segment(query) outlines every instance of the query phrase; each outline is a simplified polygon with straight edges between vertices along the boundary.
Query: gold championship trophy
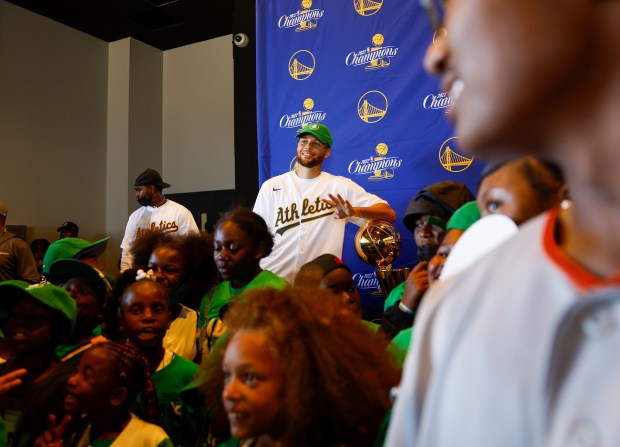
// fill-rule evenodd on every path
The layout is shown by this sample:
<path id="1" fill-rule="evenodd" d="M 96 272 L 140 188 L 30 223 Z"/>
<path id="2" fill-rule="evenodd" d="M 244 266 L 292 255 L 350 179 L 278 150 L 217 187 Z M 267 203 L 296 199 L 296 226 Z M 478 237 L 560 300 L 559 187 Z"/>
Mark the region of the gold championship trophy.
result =
<path id="1" fill-rule="evenodd" d="M 400 253 L 401 245 L 401 239 L 398 230 L 391 224 L 385 221 L 372 221 L 367 223 L 359 229 L 355 236 L 355 248 L 358 255 L 363 261 L 369 265 L 378 268 L 375 272 L 379 282 L 382 294 L 386 297 L 396 286 L 405 281 L 410 272 L 409 268 L 392 269 L 391 264 L 397 258 Z"/>

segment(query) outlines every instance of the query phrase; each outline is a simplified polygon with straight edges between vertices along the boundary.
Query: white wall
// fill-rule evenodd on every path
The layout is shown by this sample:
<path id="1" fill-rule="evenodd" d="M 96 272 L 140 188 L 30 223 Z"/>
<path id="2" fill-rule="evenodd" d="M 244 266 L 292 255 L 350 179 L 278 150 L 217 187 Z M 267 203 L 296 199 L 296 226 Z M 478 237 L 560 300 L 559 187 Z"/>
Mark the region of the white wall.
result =
<path id="1" fill-rule="evenodd" d="M 231 35 L 164 52 L 163 87 L 163 129 L 162 142 L 164 179 L 173 186 L 165 191 L 172 193 L 232 189 L 235 185 L 234 168 L 233 65 Z"/>
<path id="2" fill-rule="evenodd" d="M 0 149 L 1 153 L 0 196 L 9 206 L 8 224 L 23 224 L 29 226 L 29 239 L 43 237 L 53 241 L 58 237 L 56 229 L 64 220 L 76 221 L 81 229 L 80 235 L 87 239 L 94 239 L 106 234 L 106 125 L 108 44 L 99 40 L 5 2 L 0 2 Z"/>
<path id="3" fill-rule="evenodd" d="M 147 167 L 159 169 L 164 179 L 173 185 L 167 192 L 191 192 L 234 188 L 233 93 L 233 66 L 231 36 L 163 52 L 133 39 L 107 43 L 8 3 L 0 0 L 0 197 L 10 209 L 7 224 L 28 225 L 28 240 L 43 237 L 53 242 L 57 239 L 56 229 L 64 220 L 72 220 L 80 226 L 80 237 L 92 241 L 109 234 L 112 238 L 103 260 L 107 270 L 114 273 L 127 217 L 137 206 L 131 187 L 137 174 Z"/>

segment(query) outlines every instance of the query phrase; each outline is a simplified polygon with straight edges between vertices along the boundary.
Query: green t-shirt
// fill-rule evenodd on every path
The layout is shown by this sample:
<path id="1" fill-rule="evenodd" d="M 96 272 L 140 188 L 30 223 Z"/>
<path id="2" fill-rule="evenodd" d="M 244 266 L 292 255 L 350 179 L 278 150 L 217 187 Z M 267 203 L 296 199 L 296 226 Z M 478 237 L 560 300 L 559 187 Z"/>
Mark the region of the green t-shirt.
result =
<path id="1" fill-rule="evenodd" d="M 198 365 L 180 356 L 175 354 L 171 362 L 162 369 L 151 374 L 151 379 L 154 385 L 159 406 L 162 412 L 164 429 L 176 446 L 193 447 L 206 411 L 201 399 L 195 399 L 191 404 L 181 396 L 182 389 L 191 383 L 198 370 Z"/>
<path id="2" fill-rule="evenodd" d="M 384 303 L 384 311 L 393 306 L 397 302 L 402 299 L 406 285 L 406 281 L 400 284 L 393 289 L 390 293 L 386 299 Z"/>
<path id="3" fill-rule="evenodd" d="M 229 301 L 231 297 L 239 294 L 245 291 L 255 289 L 266 287 L 281 289 L 286 287 L 290 284 L 284 279 L 267 270 L 263 270 L 249 283 L 242 288 L 238 289 L 232 288 L 229 281 L 224 281 L 217 285 L 212 294 L 209 304 L 207 309 L 207 302 L 209 294 L 205 295 L 201 303 L 199 315 L 199 327 L 203 327 L 210 319 L 218 318 L 220 309 Z"/>
<path id="4" fill-rule="evenodd" d="M 362 320 L 362 324 L 366 327 L 371 330 L 372 333 L 377 333 L 380 327 L 381 327 L 380 324 L 375 323 L 370 321 L 364 320 Z"/>
<path id="5" fill-rule="evenodd" d="M 90 341 L 79 344 L 73 345 L 58 345 L 55 349 L 56 354 L 59 359 L 61 359 L 68 354 L 75 350 L 77 350 L 89 343 Z M 102 335 L 102 330 L 101 325 L 97 325 L 94 329 L 93 327 L 92 336 L 93 338 Z M 79 362 L 80 355 L 75 363 L 76 366 Z"/>
<path id="6" fill-rule="evenodd" d="M 414 328 L 410 327 L 399 332 L 391 341 L 388 348 L 392 353 L 397 361 L 397 365 L 402 368 L 404 364 L 405 358 L 409 349 Z"/>

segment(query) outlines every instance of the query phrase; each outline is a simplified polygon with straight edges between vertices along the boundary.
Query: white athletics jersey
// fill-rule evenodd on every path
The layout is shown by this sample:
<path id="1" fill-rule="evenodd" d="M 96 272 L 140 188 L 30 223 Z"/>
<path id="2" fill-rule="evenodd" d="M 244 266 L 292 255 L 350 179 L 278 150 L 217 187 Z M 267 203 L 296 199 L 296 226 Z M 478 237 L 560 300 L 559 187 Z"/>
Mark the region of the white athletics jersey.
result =
<path id="1" fill-rule="evenodd" d="M 519 447 L 620 446 L 620 430 L 617 418 L 620 399 L 620 295 L 620 275 L 605 282 L 584 269 L 563 253 L 554 240 L 557 209 L 523 225 L 518 234 L 501 245 L 470 268 L 431 287 L 420 308 L 411 347 L 406 362 L 385 445 L 391 447 L 427 446 L 440 447 L 477 447 L 486 446 Z"/>
<path id="2" fill-rule="evenodd" d="M 175 233 L 175 235 L 182 236 L 193 233 L 199 234 L 199 230 L 191 213 L 187 208 L 171 200 L 167 199 L 165 203 L 159 207 L 143 206 L 134 211 L 129 217 L 126 228 L 124 237 L 121 244 L 123 251 L 123 255 L 121 265 L 121 272 L 131 267 L 132 260 L 129 251 L 135 240 L 144 235 L 150 232 L 156 231 L 168 233 Z"/>
<path id="3" fill-rule="evenodd" d="M 261 267 L 274 273 L 292 283 L 297 272 L 301 266 L 322 254 L 330 253 L 338 257 L 342 257 L 345 227 L 347 220 L 362 225 L 365 219 L 334 219 L 333 214 L 333 207 L 321 201 L 330 194 L 335 195 L 339 194 L 355 207 L 368 207 L 375 204 L 387 202 L 368 192 L 348 178 L 337 176 L 324 172 L 314 179 L 300 179 L 295 172 L 291 171 L 265 181 L 259 192 L 253 211 L 264 218 L 270 230 L 275 235 L 275 245 L 272 253 L 261 261 Z"/>

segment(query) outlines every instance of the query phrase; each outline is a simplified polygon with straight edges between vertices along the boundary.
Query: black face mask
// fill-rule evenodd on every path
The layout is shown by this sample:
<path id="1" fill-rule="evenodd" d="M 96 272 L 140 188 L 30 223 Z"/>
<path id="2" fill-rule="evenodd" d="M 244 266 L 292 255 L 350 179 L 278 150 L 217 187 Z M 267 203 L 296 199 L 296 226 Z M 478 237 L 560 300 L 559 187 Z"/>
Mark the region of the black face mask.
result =
<path id="1" fill-rule="evenodd" d="M 417 254 L 418 258 L 422 261 L 428 261 L 436 254 L 438 247 L 436 246 L 423 246 L 418 248 Z"/>
<path id="2" fill-rule="evenodd" d="M 150 197 L 149 199 L 145 198 L 138 198 L 137 200 L 140 205 L 143 206 L 149 206 L 152 204 L 152 200 Z"/>

